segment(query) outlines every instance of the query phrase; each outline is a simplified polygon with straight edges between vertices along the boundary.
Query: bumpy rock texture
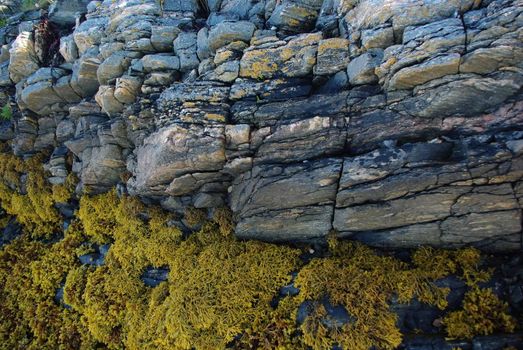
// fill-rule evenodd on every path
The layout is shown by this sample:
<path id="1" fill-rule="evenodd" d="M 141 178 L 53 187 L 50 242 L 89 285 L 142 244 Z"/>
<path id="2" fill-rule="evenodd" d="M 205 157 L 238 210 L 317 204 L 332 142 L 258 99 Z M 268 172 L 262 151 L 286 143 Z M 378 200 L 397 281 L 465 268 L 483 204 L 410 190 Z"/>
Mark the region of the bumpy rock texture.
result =
<path id="1" fill-rule="evenodd" d="M 144 199 L 158 201 L 169 210 L 182 211 L 185 207 L 212 208 L 227 204 L 234 210 L 238 237 L 275 241 L 322 239 L 330 231 L 380 247 L 410 247 L 422 244 L 450 247 L 472 244 L 489 251 L 513 251 L 522 250 L 523 158 L 523 1 L 519 0 L 432 0 L 334 0 L 180 1 L 168 0 L 57 2 L 50 17 L 61 27 L 60 60 L 51 67 L 43 67 L 37 58 L 33 27 L 40 16 L 28 14 L 12 17 L 0 32 L 0 103 L 11 104 L 15 118 L 2 122 L 2 140 L 11 140 L 14 153 L 22 155 L 49 148 L 54 151 L 50 167 L 54 183 L 60 183 L 71 170 L 82 180 L 78 189 L 103 192 L 116 185 Z"/>

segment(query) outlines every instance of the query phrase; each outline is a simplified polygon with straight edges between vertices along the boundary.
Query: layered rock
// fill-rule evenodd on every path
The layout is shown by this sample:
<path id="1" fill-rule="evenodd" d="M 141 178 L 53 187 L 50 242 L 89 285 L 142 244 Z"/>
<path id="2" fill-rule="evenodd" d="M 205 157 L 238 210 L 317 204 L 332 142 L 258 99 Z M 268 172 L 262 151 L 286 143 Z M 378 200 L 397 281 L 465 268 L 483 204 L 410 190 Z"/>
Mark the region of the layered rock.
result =
<path id="1" fill-rule="evenodd" d="M 184 207 L 211 208 L 227 204 L 234 210 L 238 236 L 275 241 L 322 240 L 330 231 L 377 246 L 396 248 L 425 244 L 448 247 L 472 244 L 489 251 L 521 250 L 523 120 L 523 51 L 522 47 L 523 5 L 520 1 L 395 1 L 375 0 L 353 1 L 207 1 L 161 1 L 70 2 L 56 1 L 56 8 L 63 7 L 62 18 L 54 11 L 50 18 L 65 27 L 58 47 L 62 59 L 45 68 L 36 58 L 32 30 L 39 16 L 27 14 L 1 29 L 0 84 L 5 90 L 1 99 L 16 101 L 14 128 L 6 126 L 2 139 L 12 139 L 13 150 L 20 155 L 55 147 L 49 166 L 53 181 L 60 183 L 71 170 L 81 179 L 79 190 L 104 191 L 116 185 L 144 199 L 158 201 L 171 210 L 183 211 Z M 70 168 L 62 144 L 74 158 Z M 73 24 L 71 8 L 76 10 Z"/>

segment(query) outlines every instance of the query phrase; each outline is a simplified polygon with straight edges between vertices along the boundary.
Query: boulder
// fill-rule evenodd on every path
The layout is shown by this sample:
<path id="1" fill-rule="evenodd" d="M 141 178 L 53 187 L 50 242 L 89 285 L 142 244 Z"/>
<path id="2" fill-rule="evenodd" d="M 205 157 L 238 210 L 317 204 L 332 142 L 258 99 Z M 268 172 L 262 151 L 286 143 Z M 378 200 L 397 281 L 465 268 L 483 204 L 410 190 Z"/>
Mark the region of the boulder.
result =
<path id="1" fill-rule="evenodd" d="M 148 55 L 144 56 L 141 60 L 144 72 L 148 73 L 154 71 L 161 71 L 180 70 L 180 60 L 177 56 L 173 56 L 158 54 L 154 55 Z"/>
<path id="2" fill-rule="evenodd" d="M 49 9 L 49 18 L 52 22 L 56 23 L 61 26 L 71 26 L 75 24 L 77 18 L 83 14 L 87 13 L 87 5 L 91 0 L 54 0 Z"/>
<path id="3" fill-rule="evenodd" d="M 129 104 L 133 103 L 140 92 L 140 87 L 142 86 L 142 82 L 140 78 L 126 75 L 116 79 L 116 84 L 114 92 L 114 96 L 120 103 L 125 104 Z"/>
<path id="4" fill-rule="evenodd" d="M 383 27 L 385 28 L 367 29 L 362 31 L 361 38 L 361 43 L 363 48 L 367 50 L 376 48 L 380 48 L 384 49 L 394 44 L 394 33 L 392 27 Z"/>
<path id="5" fill-rule="evenodd" d="M 97 78 L 100 85 L 105 85 L 114 84 L 117 78 L 121 77 L 131 64 L 131 58 L 127 57 L 126 52 L 116 52 L 103 61 L 98 67 L 97 72 Z"/>
<path id="6" fill-rule="evenodd" d="M 230 83 L 235 81 L 239 74 L 239 61 L 229 61 L 222 64 L 215 68 L 215 70 L 211 71 L 210 74 L 205 75 L 205 78 L 212 81 L 216 81 L 226 83 Z"/>
<path id="7" fill-rule="evenodd" d="M 91 18 L 83 22 L 77 27 L 73 33 L 73 37 L 78 49 L 80 57 L 89 49 L 94 46 L 100 44 L 102 39 L 104 36 L 105 29 L 108 23 L 107 17 L 99 17 L 95 18 Z"/>
<path id="8" fill-rule="evenodd" d="M 222 22 L 213 27 L 212 28 L 209 33 L 208 40 L 208 45 L 212 52 L 215 52 L 217 49 L 235 41 L 240 41 L 249 42 L 253 35 L 256 28 L 254 24 L 250 22 L 246 21 L 240 21 L 236 22 Z"/>
<path id="9" fill-rule="evenodd" d="M 129 182 L 129 187 L 132 192 L 142 194 L 165 194 L 167 189 L 172 195 L 180 195 L 190 193 L 209 181 L 213 181 L 220 178 L 218 174 L 225 164 L 225 139 L 223 126 L 211 126 L 176 124 L 162 128 L 145 139 L 143 145 L 136 149 L 136 177 Z"/>
<path id="10" fill-rule="evenodd" d="M 115 88 L 111 86 L 104 86 L 100 86 L 95 98 L 96 101 L 107 115 L 111 116 L 121 112 L 124 108 L 124 106 L 115 96 Z"/>
<path id="11" fill-rule="evenodd" d="M 27 79 L 20 95 L 20 98 L 25 107 L 38 114 L 43 115 L 47 115 L 56 110 L 54 104 L 65 104 L 67 101 L 58 94 L 59 91 L 64 97 L 71 98 L 75 103 L 79 100 L 72 90 L 68 82 L 68 78 L 66 77 L 67 80 L 58 81 L 67 73 L 61 69 L 41 68 Z M 57 89 L 55 89 L 54 82 L 60 82 Z"/>
<path id="12" fill-rule="evenodd" d="M 341 162 L 336 159 L 327 159 L 294 165 L 280 166 L 271 165 L 261 166 L 256 166 L 251 170 L 237 177 L 233 184 L 230 196 L 233 211 L 238 220 L 236 235 L 242 238 L 268 240 L 272 241 L 303 240 L 324 237 L 332 227 L 331 220 Z"/>
<path id="13" fill-rule="evenodd" d="M 298 121 L 284 125 L 279 125 L 268 135 L 262 141 L 255 154 L 255 163 L 286 163 L 306 160 L 338 153 L 344 151 L 346 136 L 345 123 L 343 118 L 326 117 L 316 117 Z"/>
<path id="14" fill-rule="evenodd" d="M 197 55 L 197 33 L 191 32 L 183 32 L 178 35 L 173 44 L 174 48 L 174 52 L 179 58 L 180 65 L 180 69 L 182 72 L 186 72 L 198 67 L 200 62 Z"/>
<path id="15" fill-rule="evenodd" d="M 74 63 L 74 62 L 79 56 L 78 52 L 78 48 L 75 43 L 73 35 L 69 35 L 64 37 L 60 38 L 60 47 L 59 51 L 62 56 L 67 63 Z"/>
<path id="16" fill-rule="evenodd" d="M 383 52 L 380 50 L 372 50 L 357 57 L 351 61 L 347 67 L 347 73 L 349 81 L 353 85 L 359 85 L 376 83 L 378 82 L 378 78 L 375 72 L 375 68 L 379 66 L 383 57 Z"/>
<path id="17" fill-rule="evenodd" d="M 268 21 L 268 25 L 277 27 L 281 31 L 292 33 L 300 33 L 311 30 L 314 26 L 320 9 L 322 5 L 323 1 L 319 0 L 298 0 L 294 1 L 287 1 L 279 2 L 273 11 Z"/>
<path id="18" fill-rule="evenodd" d="M 266 79 L 279 76 L 288 77 L 301 77 L 309 75 L 316 63 L 317 45 L 322 38 L 321 32 L 313 34 L 306 34 L 295 37 L 288 42 L 279 42 L 266 48 L 254 48 L 245 51 L 240 63 L 240 77 L 256 79 Z"/>
<path id="19" fill-rule="evenodd" d="M 459 73 L 461 58 L 460 54 L 455 53 L 436 57 L 425 61 L 423 63 L 403 68 L 393 75 L 388 85 L 388 90 L 410 89 L 418 85 L 421 85 L 432 80 L 443 77 L 447 75 L 453 75 Z"/>
<path id="20" fill-rule="evenodd" d="M 198 1 L 196 0 L 164 0 L 162 4 L 162 7 L 163 11 L 189 12 L 193 12 L 195 13 L 197 12 L 199 8 Z"/>
<path id="21" fill-rule="evenodd" d="M 506 71 L 498 74 L 492 77 L 485 77 L 470 75 L 459 75 L 448 79 L 436 80 L 432 83 L 428 83 L 420 89 L 415 96 L 402 102 L 400 106 L 413 115 L 417 116 L 430 118 L 438 116 L 450 116 L 454 115 L 471 116 L 487 111 L 488 109 L 496 107 L 518 92 L 523 85 L 523 75 Z"/>
<path id="22" fill-rule="evenodd" d="M 319 75 L 329 75 L 345 69 L 350 61 L 349 54 L 349 40 L 342 38 L 331 38 L 331 39 L 320 40 L 318 47 L 317 60 L 316 66 L 314 68 L 314 74 Z"/>
<path id="23" fill-rule="evenodd" d="M 93 48 L 76 61 L 73 67 L 73 72 L 71 82 L 71 86 L 80 97 L 91 97 L 98 91 L 99 83 L 97 75 L 98 68 L 101 63 L 98 57 L 98 49 Z"/>
<path id="24" fill-rule="evenodd" d="M 9 51 L 10 56 L 9 61 L 9 71 L 10 77 L 13 82 L 17 83 L 31 75 L 39 69 L 39 63 L 35 51 L 33 37 L 30 32 L 21 32 L 13 43 Z"/>
<path id="25" fill-rule="evenodd" d="M 180 32 L 180 28 L 173 26 L 153 26 L 151 29 L 151 35 L 150 40 L 152 45 L 156 51 L 161 52 L 171 52 L 173 49 L 173 42 L 176 38 Z"/>

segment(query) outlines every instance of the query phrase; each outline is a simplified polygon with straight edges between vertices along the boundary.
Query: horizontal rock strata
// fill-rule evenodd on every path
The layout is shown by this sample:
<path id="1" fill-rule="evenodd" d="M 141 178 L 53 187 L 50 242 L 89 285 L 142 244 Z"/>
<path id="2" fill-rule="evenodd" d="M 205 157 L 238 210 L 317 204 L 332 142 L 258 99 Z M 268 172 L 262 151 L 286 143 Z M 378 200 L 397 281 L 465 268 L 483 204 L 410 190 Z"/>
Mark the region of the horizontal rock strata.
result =
<path id="1" fill-rule="evenodd" d="M 0 31 L 0 103 L 10 105 L 15 118 L 1 123 L 1 140 L 10 141 L 15 154 L 25 156 L 49 148 L 54 155 L 48 165 L 53 183 L 61 183 L 72 170 L 81 180 L 78 191 L 103 192 L 117 185 L 146 200 L 157 201 L 170 210 L 181 211 L 188 206 L 207 209 L 228 205 L 234 210 L 238 237 L 273 241 L 318 240 L 333 232 L 381 247 L 411 247 L 423 244 L 450 247 L 472 244 L 489 251 L 514 251 L 522 249 L 523 161 L 523 4 L 516 0 L 484 1 L 396 1 L 374 0 L 352 1 L 212 1 L 203 9 L 200 1 L 135 1 L 74 2 L 57 1 L 49 15 L 61 37 L 53 63 L 47 66 L 38 59 L 43 44 L 33 26 L 39 22 L 39 15 L 27 13 L 11 20 Z"/>

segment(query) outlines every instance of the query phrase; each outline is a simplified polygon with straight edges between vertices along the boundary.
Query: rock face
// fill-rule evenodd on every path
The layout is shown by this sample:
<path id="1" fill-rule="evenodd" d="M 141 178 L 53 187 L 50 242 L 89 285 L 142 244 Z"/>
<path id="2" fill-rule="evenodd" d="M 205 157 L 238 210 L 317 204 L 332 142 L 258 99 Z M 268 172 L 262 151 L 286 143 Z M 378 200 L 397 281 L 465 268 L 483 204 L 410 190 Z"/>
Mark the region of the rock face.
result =
<path id="1" fill-rule="evenodd" d="M 49 166 L 53 181 L 60 183 L 71 170 L 82 180 L 78 190 L 105 191 L 117 185 L 134 195 L 161 203 L 170 210 L 183 211 L 184 207 L 213 208 L 227 204 L 234 211 L 238 237 L 278 241 L 320 241 L 331 231 L 372 245 L 392 248 L 413 247 L 422 244 L 444 247 L 474 245 L 488 251 L 517 251 L 522 249 L 523 161 L 523 3 L 512 0 L 488 1 L 460 0 L 445 1 L 383 0 L 341 1 L 320 0 L 246 1 L 233 0 L 209 1 L 206 9 L 200 1 L 119 1 L 56 1 L 50 16 L 64 27 L 59 45 L 61 57 L 52 67 L 43 67 L 36 57 L 32 29 L 39 17 L 36 13 L 14 19 L 0 30 L 0 82 L 2 103 L 9 99 L 17 104 L 12 124 L 3 121 L 1 140 L 10 140 L 14 151 L 20 156 L 55 147 Z M 73 160 L 72 167 L 65 163 L 67 152 Z"/>

